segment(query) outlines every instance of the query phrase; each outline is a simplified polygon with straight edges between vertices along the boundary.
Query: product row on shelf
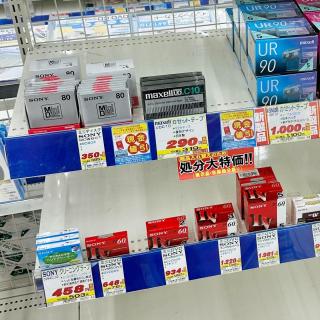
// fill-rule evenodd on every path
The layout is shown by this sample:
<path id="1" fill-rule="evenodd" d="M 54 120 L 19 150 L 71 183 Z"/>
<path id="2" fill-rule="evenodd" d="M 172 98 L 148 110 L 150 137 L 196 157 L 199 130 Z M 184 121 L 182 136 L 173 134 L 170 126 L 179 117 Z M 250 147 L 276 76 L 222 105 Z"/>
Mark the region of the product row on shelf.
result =
<path id="1" fill-rule="evenodd" d="M 25 84 L 25 104 L 30 128 L 29 133 L 45 132 L 73 128 L 133 122 L 132 107 L 138 106 L 139 102 L 135 72 L 135 68 L 132 60 L 111 61 L 103 63 L 86 64 L 86 78 L 79 83 L 80 75 L 80 64 L 77 57 L 61 57 L 60 59 L 36 60 L 31 62 L 29 79 Z M 205 80 L 201 72 L 191 72 L 158 76 L 144 77 L 140 79 L 141 95 L 145 120 L 206 113 L 207 109 L 206 103 Z"/>
<path id="2" fill-rule="evenodd" d="M 264 231 L 293 224 L 320 221 L 320 198 L 318 194 L 292 198 L 292 213 L 287 206 L 287 200 L 281 185 L 278 181 L 271 167 L 264 167 L 248 171 L 241 172 L 236 175 L 237 205 L 240 213 L 238 217 L 231 202 L 227 203 L 200 207 L 194 209 L 195 229 L 195 237 L 191 236 L 193 228 L 186 219 L 186 215 L 182 215 L 168 218 L 162 218 L 146 222 L 146 233 L 147 245 L 149 250 L 172 247 L 190 242 L 210 240 L 240 234 L 239 221 L 243 220 L 247 232 Z M 36 239 L 36 248 L 40 269 L 46 269 L 83 262 L 79 231 L 75 229 L 70 229 L 60 232 L 39 234 Z M 84 242 L 88 260 L 103 259 L 130 253 L 128 235 L 127 231 L 121 231 L 110 234 L 86 237 Z"/>
<path id="3" fill-rule="evenodd" d="M 231 27 L 228 38 L 240 64 L 253 99 L 257 105 L 272 105 L 297 101 L 312 100 L 316 98 L 319 84 L 317 71 L 319 66 L 318 45 L 318 36 L 319 32 L 318 21 L 320 17 L 319 10 L 320 5 L 319 1 L 286 1 L 282 0 L 274 1 L 267 1 L 235 0 L 233 8 L 228 8 L 227 13 Z"/>
<path id="4" fill-rule="evenodd" d="M 319 138 L 319 116 L 318 101 L 279 105 L 271 107 L 207 114 L 202 114 L 163 119 L 152 120 L 130 124 L 96 127 L 74 130 L 66 130 L 44 134 L 32 134 L 22 141 L 19 137 L 9 137 L 6 141 L 6 151 L 11 178 L 22 178 L 28 176 L 35 176 L 59 172 L 66 172 L 103 166 L 121 165 L 190 155 L 196 152 L 212 152 L 288 142 L 302 141 Z M 56 160 L 37 164 L 43 152 L 47 153 L 45 158 Z M 68 142 L 68 151 L 62 148 L 60 138 Z M 55 157 L 56 149 L 55 144 L 58 148 L 63 157 L 58 159 Z M 24 147 L 29 149 L 21 157 L 21 151 Z M 90 146 L 88 150 L 88 141 L 91 141 Z M 31 151 L 35 147 L 35 152 Z"/>
<path id="5" fill-rule="evenodd" d="M 306 94 L 308 90 L 298 90 L 302 95 L 294 94 L 296 85 L 287 90 L 281 91 L 287 94 L 286 104 L 267 105 L 279 102 L 278 98 L 270 98 L 266 106 L 253 107 L 246 89 L 240 92 L 243 103 L 234 104 L 234 96 L 227 84 L 223 85 L 223 92 L 212 90 L 212 86 L 220 83 L 220 75 L 214 74 L 223 63 L 221 51 L 211 48 L 217 55 L 209 66 L 205 64 L 210 55 L 204 57 L 197 62 L 197 68 L 187 73 L 193 54 L 189 54 L 181 68 L 168 68 L 172 72 L 158 76 L 145 77 L 153 72 L 143 65 L 136 53 L 141 50 L 140 45 L 127 47 L 120 60 L 107 59 L 98 63 L 88 55 L 74 56 L 70 55 L 51 59 L 43 59 L 41 55 L 34 54 L 26 66 L 25 78 L 22 84 L 11 132 L 6 142 L 6 151 L 11 177 L 16 178 L 79 170 L 100 166 L 126 164 L 189 155 L 196 151 L 213 152 L 287 142 L 315 139 L 319 137 L 319 110 L 317 101 L 308 101 L 317 98 L 315 94 Z M 305 76 L 317 67 L 317 52 L 308 40 L 310 35 L 314 44 L 318 40 L 307 21 L 302 17 L 284 19 L 282 25 L 293 19 L 298 21 L 295 29 L 284 32 L 281 28 L 274 31 L 287 34 L 293 32 L 291 39 L 298 39 L 297 29 L 302 33 L 301 49 L 303 56 L 298 62 L 290 57 L 286 65 L 287 71 L 294 70 L 293 74 L 303 77 L 307 82 L 311 79 Z M 224 50 L 230 50 L 230 59 L 234 60 L 227 42 L 219 35 L 214 38 Z M 290 7 L 298 14 L 300 9 L 291 2 L 281 2 L 272 5 Z M 140 108 L 135 109 L 138 102 L 143 108 L 145 123 L 139 115 Z M 164 46 L 168 53 L 175 44 L 169 40 Z M 274 88 L 280 88 L 277 81 L 268 84 Z M 269 80 L 276 75 L 271 74 L 260 77 Z M 57 149 L 62 156 L 53 161 Z M 200 45 L 214 39 L 202 40 L 197 40 Z M 73 118 L 65 122 L 65 116 L 70 115 L 70 110 Z M 238 85 L 241 91 L 239 76 L 238 82 L 232 81 L 232 85 Z M 89 138 L 94 146 L 87 149 Z M 237 70 L 230 70 L 236 76 L 240 75 Z M 279 56 L 286 56 L 287 47 Z M 28 114 L 25 122 L 25 106 Z M 225 108 L 221 107 L 226 98 Z M 189 45 L 185 39 L 184 45 Z"/>
<path id="6" fill-rule="evenodd" d="M 38 263 L 35 272 L 35 283 L 37 290 L 44 290 L 47 306 L 52 306 L 109 296 L 160 286 L 180 283 L 205 277 L 276 265 L 282 263 L 320 256 L 320 233 L 319 214 L 320 198 L 318 194 L 304 196 L 286 197 L 270 166 L 240 173 L 236 176 L 237 195 L 237 211 L 230 203 L 194 208 L 194 228 L 184 215 L 153 220 L 145 222 L 146 240 L 132 239 L 127 231 L 116 232 L 104 235 L 88 236 L 82 241 L 78 229 L 69 229 L 61 232 L 41 233 L 36 238 L 36 244 Z M 243 230 L 242 215 L 249 232 Z M 80 247 L 83 242 L 85 246 L 85 255 Z"/>

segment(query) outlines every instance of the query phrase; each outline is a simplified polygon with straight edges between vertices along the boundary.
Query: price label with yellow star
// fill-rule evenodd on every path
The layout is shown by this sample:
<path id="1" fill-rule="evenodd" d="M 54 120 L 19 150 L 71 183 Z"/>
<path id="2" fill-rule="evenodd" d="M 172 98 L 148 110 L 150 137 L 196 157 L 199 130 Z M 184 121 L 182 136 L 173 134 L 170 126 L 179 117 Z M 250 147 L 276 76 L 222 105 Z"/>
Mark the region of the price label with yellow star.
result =
<path id="1" fill-rule="evenodd" d="M 222 145 L 222 150 L 235 149 L 246 147 L 254 147 L 256 144 L 255 132 L 254 119 L 254 113 L 253 108 L 249 110 L 245 110 L 229 112 L 224 112 L 220 114 L 221 133 Z"/>
<path id="2" fill-rule="evenodd" d="M 150 144 L 147 123 L 141 123 L 129 125 L 112 127 L 112 132 L 114 152 L 115 162 L 116 165 L 120 165 L 133 163 L 137 163 L 151 160 Z"/>

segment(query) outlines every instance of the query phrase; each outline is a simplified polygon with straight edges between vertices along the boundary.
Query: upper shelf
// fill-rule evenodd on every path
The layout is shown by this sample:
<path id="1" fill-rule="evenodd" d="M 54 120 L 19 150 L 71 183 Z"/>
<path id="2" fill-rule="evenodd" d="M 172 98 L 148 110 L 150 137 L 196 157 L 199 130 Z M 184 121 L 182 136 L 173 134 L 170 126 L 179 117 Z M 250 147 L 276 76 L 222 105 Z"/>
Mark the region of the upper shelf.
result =
<path id="1" fill-rule="evenodd" d="M 221 111 L 244 110 L 252 109 L 254 105 L 249 93 L 239 65 L 225 36 L 225 31 L 218 30 L 211 32 L 164 34 L 142 37 L 137 37 L 95 41 L 93 40 L 74 42 L 67 44 L 45 44 L 39 47 L 28 56 L 22 79 L 26 78 L 29 63 L 31 59 L 54 57 L 61 55 L 61 53 L 82 55 L 82 61 L 95 62 L 106 60 L 125 59 L 132 58 L 136 68 L 137 78 L 160 74 L 196 71 L 202 71 L 206 80 L 207 101 L 208 107 L 207 124 L 209 151 L 217 151 L 222 150 L 220 115 Z M 6 150 L 10 172 L 12 179 L 81 170 L 81 166 L 77 138 L 77 134 L 75 130 L 41 134 L 28 135 L 28 126 L 24 104 L 24 81 L 21 81 L 20 87 L 6 145 Z M 115 165 L 111 126 L 102 126 L 106 154 L 108 166 Z M 148 121 L 151 157 L 152 161 L 157 159 L 157 149 L 153 121 Z M 135 113 L 135 121 L 143 121 L 140 108 Z"/>

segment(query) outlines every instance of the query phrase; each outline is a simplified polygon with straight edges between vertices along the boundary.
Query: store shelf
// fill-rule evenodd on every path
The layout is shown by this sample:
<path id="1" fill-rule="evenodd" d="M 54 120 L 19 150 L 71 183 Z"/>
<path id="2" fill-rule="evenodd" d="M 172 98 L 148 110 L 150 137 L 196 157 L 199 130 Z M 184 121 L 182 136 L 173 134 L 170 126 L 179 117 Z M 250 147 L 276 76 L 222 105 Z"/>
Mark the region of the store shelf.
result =
<path id="1" fill-rule="evenodd" d="M 42 210 L 43 200 L 42 198 L 35 198 L 33 199 L 28 199 L 19 201 L 11 202 L 0 204 L 0 216 L 10 215 L 13 214 L 17 213 L 21 213 L 29 211 Z"/>
<path id="2" fill-rule="evenodd" d="M 44 44 L 28 57 L 23 79 L 27 78 L 27 72 L 30 59 L 49 57 L 60 55 L 64 52 L 70 54 L 79 54 L 82 59 L 84 68 L 84 61 L 95 62 L 107 59 L 113 60 L 117 59 L 132 58 L 136 67 L 138 79 L 142 76 L 192 71 L 202 71 L 206 79 L 206 86 L 208 110 L 206 121 L 208 136 L 209 151 L 219 151 L 223 149 L 222 138 L 222 127 L 220 117 L 222 111 L 247 110 L 252 111 L 254 107 L 239 65 L 231 49 L 223 31 L 215 31 L 206 33 L 189 33 L 156 35 L 152 37 L 125 38 L 108 41 L 96 41 L 76 42 L 68 44 Z M 8 137 L 6 144 L 6 150 L 10 175 L 12 179 L 81 170 L 81 166 L 76 131 L 72 130 L 41 134 L 28 135 L 28 124 L 25 111 L 23 97 L 24 86 L 22 81 L 19 91 Z M 112 126 L 102 126 L 104 145 L 108 166 L 115 166 L 115 156 L 112 133 Z M 157 161 L 157 148 L 154 121 L 147 121 L 149 136 L 151 159 Z M 314 112 L 316 138 L 319 138 L 319 119 L 317 102 L 315 103 Z M 143 121 L 141 108 L 136 110 L 134 116 L 135 122 Z M 253 139 L 252 143 L 256 145 L 258 139 Z M 260 108 L 254 112 L 265 110 Z M 288 113 L 292 109 L 286 108 Z M 161 55 L 157 54 L 161 51 Z M 153 59 L 149 57 L 157 57 Z"/>
<path id="3" fill-rule="evenodd" d="M 66 227 L 78 227 L 82 238 L 127 229 L 133 254 L 123 257 L 123 262 L 127 292 L 165 285 L 161 256 L 161 250 L 146 251 L 145 232 L 145 221 L 180 214 L 186 214 L 191 228 L 193 224 L 193 211 L 194 207 L 232 201 L 236 208 L 235 179 L 233 175 L 182 182 L 178 182 L 174 158 L 167 161 L 157 161 L 142 165 L 115 167 L 108 170 L 99 169 L 94 171 L 63 174 L 48 177 L 45 190 L 45 199 L 40 228 L 40 232 L 59 231 Z M 256 150 L 257 166 L 272 165 L 277 177 L 287 194 L 310 193 L 319 190 L 320 173 L 313 170 L 320 159 L 318 150 L 320 142 L 317 140 L 299 144 L 263 147 Z M 280 262 L 284 263 L 315 257 L 312 229 L 311 224 L 297 225 L 278 229 Z M 217 240 L 203 242 L 188 243 L 185 248 L 190 280 L 219 275 L 220 271 Z M 240 235 L 242 263 L 242 270 L 258 268 L 255 233 Z M 96 283 L 99 281 L 97 264 L 93 263 L 93 272 Z M 97 285 L 97 296 L 102 295 Z"/>
<path id="4" fill-rule="evenodd" d="M 199 34 L 188 33 L 157 35 L 153 37 L 144 37 L 125 39 L 118 39 L 110 41 L 90 41 L 73 43 L 66 45 L 60 44 L 54 45 L 46 44 L 31 54 L 27 60 L 23 78 L 26 79 L 30 59 L 60 55 L 64 51 L 75 53 L 87 52 L 87 60 L 92 62 L 104 59 L 111 59 L 132 58 L 136 66 L 138 79 L 142 76 L 159 74 L 202 70 L 207 80 L 207 98 L 209 112 L 218 112 L 222 110 L 245 108 L 249 108 L 253 105 L 239 66 L 226 38 L 224 32 L 216 31 L 211 33 Z M 22 80 L 19 91 L 6 148 L 11 177 L 16 178 L 79 170 L 81 168 L 75 131 L 64 131 L 46 134 L 27 135 L 28 126 L 23 99 L 24 84 Z M 103 129 L 106 152 L 110 151 L 110 127 L 106 126 Z M 155 142 L 150 136 L 151 144 L 151 149 L 155 150 Z M 212 134 L 219 134 L 213 123 Z M 212 114 L 213 122 L 217 119 L 218 114 Z M 148 123 L 152 127 L 152 120 Z M 157 54 L 161 50 L 161 55 Z M 136 120 L 141 120 L 137 116 Z M 156 159 L 155 154 L 152 159 Z"/>

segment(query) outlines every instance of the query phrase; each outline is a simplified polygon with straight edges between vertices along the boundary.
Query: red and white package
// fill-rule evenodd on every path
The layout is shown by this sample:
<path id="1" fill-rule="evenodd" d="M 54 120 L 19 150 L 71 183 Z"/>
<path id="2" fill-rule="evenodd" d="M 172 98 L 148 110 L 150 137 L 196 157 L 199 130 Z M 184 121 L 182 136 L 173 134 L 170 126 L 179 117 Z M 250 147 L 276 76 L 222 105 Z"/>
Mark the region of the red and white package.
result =
<path id="1" fill-rule="evenodd" d="M 238 230 L 237 223 L 232 203 L 224 203 L 226 204 L 221 204 L 195 208 L 196 231 L 199 241 L 206 240 L 223 237 L 234 234 L 236 234 Z"/>
<path id="2" fill-rule="evenodd" d="M 186 218 L 185 214 L 180 216 L 161 219 L 146 222 L 147 235 L 148 241 L 148 245 L 149 249 L 164 248 L 176 245 L 180 245 L 186 243 L 188 240 L 188 227 L 186 224 Z"/>
<path id="3" fill-rule="evenodd" d="M 237 201 L 237 205 L 242 219 L 244 219 L 244 200 L 243 202 L 244 196 L 244 188 L 251 185 L 277 181 L 276 177 L 271 167 L 263 167 L 261 168 L 257 168 L 253 170 L 244 172 L 237 173 L 236 178 L 236 185 Z"/>
<path id="4" fill-rule="evenodd" d="M 244 215 L 246 227 L 248 232 L 266 230 L 286 224 L 286 199 L 283 194 L 283 190 L 281 184 L 278 182 L 272 182 L 270 183 L 265 183 L 252 185 L 244 188 Z"/>
<path id="5" fill-rule="evenodd" d="M 129 247 L 127 231 L 120 231 L 122 232 L 117 232 L 109 234 L 98 236 L 94 236 L 85 238 L 85 245 L 87 253 L 88 260 L 104 259 L 105 258 L 117 256 L 127 254 L 129 253 Z"/>

